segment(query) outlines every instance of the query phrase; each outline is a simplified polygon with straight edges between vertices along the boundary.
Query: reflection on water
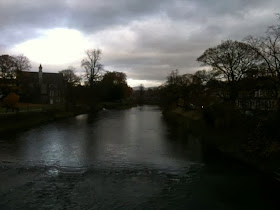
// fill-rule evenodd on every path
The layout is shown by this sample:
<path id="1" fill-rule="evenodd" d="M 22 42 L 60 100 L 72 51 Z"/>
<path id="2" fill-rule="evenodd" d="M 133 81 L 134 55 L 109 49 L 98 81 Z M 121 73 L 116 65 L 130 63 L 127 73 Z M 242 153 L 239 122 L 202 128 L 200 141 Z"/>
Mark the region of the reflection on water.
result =
<path id="1" fill-rule="evenodd" d="M 27 185 L 15 188 L 19 194 L 11 192 L 5 195 L 4 201 L 15 200 L 15 204 L 11 203 L 12 207 L 17 205 L 20 200 L 24 201 L 22 209 L 26 209 L 25 199 L 29 200 L 32 205 L 36 199 L 41 208 L 42 203 L 48 206 L 52 205 L 56 207 L 58 200 L 63 208 L 74 200 L 80 202 L 84 205 L 92 201 L 97 207 L 109 209 L 126 206 L 130 209 L 148 209 L 152 207 L 158 209 L 274 209 L 270 201 L 265 200 L 260 175 L 254 171 L 249 170 L 244 166 L 231 160 L 224 160 L 220 158 L 212 162 L 203 160 L 200 140 L 180 128 L 168 125 L 163 119 L 161 112 L 157 107 L 145 106 L 119 111 L 102 111 L 94 116 L 82 115 L 66 120 L 42 126 L 7 139 L 0 139 L 0 160 L 2 164 L 6 162 L 20 164 L 24 167 L 28 165 L 47 165 L 47 173 L 37 177 L 40 181 L 35 181 L 31 178 L 35 192 Z M 25 178 L 21 173 L 16 173 L 17 167 L 12 167 L 9 172 L 0 173 L 7 180 L 11 174 L 17 178 L 8 180 L 7 184 Z M 67 198 L 71 199 L 57 199 L 62 197 Z M 26 173 L 34 173 L 27 170 Z"/>
<path id="2" fill-rule="evenodd" d="M 18 152 L 13 154 L 19 161 L 36 163 L 53 164 L 64 166 L 75 166 L 130 167 L 143 167 L 151 168 L 168 169 L 172 170 L 186 168 L 193 162 L 201 162 L 200 142 L 197 139 L 189 137 L 186 141 L 184 136 L 173 135 L 162 117 L 161 111 L 157 107 L 147 106 L 142 106 L 120 111 L 112 111 L 108 110 L 102 111 L 96 116 L 92 116 L 85 114 L 61 122 L 53 123 L 36 128 L 24 133 L 8 142 L 18 146 Z M 2 160 L 9 157 L 9 150 L 3 150 L 1 156 Z M 7 152 L 7 156 L 3 155 Z"/>

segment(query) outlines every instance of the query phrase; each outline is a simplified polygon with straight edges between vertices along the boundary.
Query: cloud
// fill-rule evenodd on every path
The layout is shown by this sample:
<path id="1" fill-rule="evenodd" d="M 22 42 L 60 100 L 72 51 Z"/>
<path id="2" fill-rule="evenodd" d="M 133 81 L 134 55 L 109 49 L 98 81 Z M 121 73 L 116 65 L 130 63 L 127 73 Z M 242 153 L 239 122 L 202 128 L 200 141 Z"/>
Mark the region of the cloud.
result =
<path id="1" fill-rule="evenodd" d="M 54 71 L 54 68 L 66 68 L 68 63 L 75 66 L 78 71 L 82 71 L 80 64 L 83 54 L 83 49 L 98 48 L 103 49 L 102 61 L 108 70 L 124 71 L 132 81 L 164 81 L 168 73 L 174 69 L 179 69 L 182 73 L 193 72 L 200 67 L 196 60 L 207 48 L 217 45 L 223 40 L 232 39 L 242 40 L 246 36 L 250 34 L 257 35 L 263 35 L 268 25 L 278 24 L 275 14 L 280 6 L 279 0 L 214 0 L 210 1 L 202 0 L 96 0 L 59 0 L 20 0 L 0 0 L 0 53 L 11 52 L 25 53 L 34 63 L 45 62 L 46 70 Z M 51 39 L 51 33 L 60 29 L 60 34 L 56 31 L 56 38 Z M 64 33 L 65 38 L 61 37 L 62 30 Z"/>
<path id="2" fill-rule="evenodd" d="M 79 31 L 71 29 L 56 28 L 51 30 L 43 31 L 40 37 L 22 43 L 15 46 L 12 50 L 16 52 L 21 52 L 25 55 L 30 59 L 42 63 L 46 63 L 51 65 L 56 64 L 66 65 L 71 62 L 78 58 L 83 54 L 84 50 L 89 44 L 87 41 Z"/>

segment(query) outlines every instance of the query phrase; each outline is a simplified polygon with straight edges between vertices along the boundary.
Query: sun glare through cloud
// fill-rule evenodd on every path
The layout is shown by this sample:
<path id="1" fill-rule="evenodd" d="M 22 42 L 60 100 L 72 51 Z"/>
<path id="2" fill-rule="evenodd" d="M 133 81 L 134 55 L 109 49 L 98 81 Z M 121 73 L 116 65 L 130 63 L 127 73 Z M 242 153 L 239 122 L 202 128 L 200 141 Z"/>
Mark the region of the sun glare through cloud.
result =
<path id="1" fill-rule="evenodd" d="M 40 63 L 47 63 L 53 65 L 65 64 L 70 63 L 82 57 L 84 53 L 85 49 L 87 49 L 90 45 L 88 40 L 78 31 L 73 29 L 60 28 L 53 29 L 44 31 L 42 36 L 36 39 L 30 40 L 17 45 L 14 47 L 13 51 L 17 53 L 22 53 L 31 59 L 32 61 Z"/>

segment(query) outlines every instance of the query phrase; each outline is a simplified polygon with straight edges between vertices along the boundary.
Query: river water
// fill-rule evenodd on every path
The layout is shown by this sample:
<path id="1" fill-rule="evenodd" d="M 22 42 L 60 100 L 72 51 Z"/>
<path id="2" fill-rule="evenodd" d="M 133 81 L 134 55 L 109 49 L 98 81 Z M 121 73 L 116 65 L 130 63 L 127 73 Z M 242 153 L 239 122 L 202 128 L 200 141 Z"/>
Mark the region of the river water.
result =
<path id="1" fill-rule="evenodd" d="M 40 126 L 25 132 L 0 138 L 0 157 L 1 165 L 0 172 L 1 186 L 0 209 L 11 209 L 15 208 L 26 209 L 184 209 L 276 209 L 261 175 L 245 166 L 223 157 L 210 157 L 203 152 L 200 139 L 177 127 L 170 125 L 165 121 L 159 108 L 155 106 L 143 106 L 124 110 L 104 110 L 93 116 L 85 114 L 69 119 Z"/>

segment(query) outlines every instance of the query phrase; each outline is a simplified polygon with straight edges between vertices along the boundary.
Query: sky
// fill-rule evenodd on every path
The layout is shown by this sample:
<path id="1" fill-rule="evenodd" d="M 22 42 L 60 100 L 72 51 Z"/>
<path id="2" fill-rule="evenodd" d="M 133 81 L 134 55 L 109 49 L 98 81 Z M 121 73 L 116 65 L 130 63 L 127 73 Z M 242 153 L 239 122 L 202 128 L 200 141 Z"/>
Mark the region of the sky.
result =
<path id="1" fill-rule="evenodd" d="M 73 65 L 79 75 L 85 72 L 81 66 L 81 61 L 85 56 L 85 50 L 101 48 L 102 52 L 101 62 L 107 71 L 120 71 L 127 74 L 128 84 L 133 87 L 142 84 L 146 87 L 158 86 L 164 82 L 168 74 L 173 70 L 178 69 L 181 74 L 194 72 L 203 69 L 196 60 L 206 49 L 220 44 L 222 40 L 241 40 L 248 35 L 263 36 L 268 26 L 278 24 L 276 13 L 280 13 L 280 0 L 275 0 L 0 0 L 0 54 L 8 54 L 12 55 L 23 54 L 30 59 L 32 66 L 32 71 L 37 71 L 39 64 L 42 64 L 44 72 L 57 72 Z"/>

